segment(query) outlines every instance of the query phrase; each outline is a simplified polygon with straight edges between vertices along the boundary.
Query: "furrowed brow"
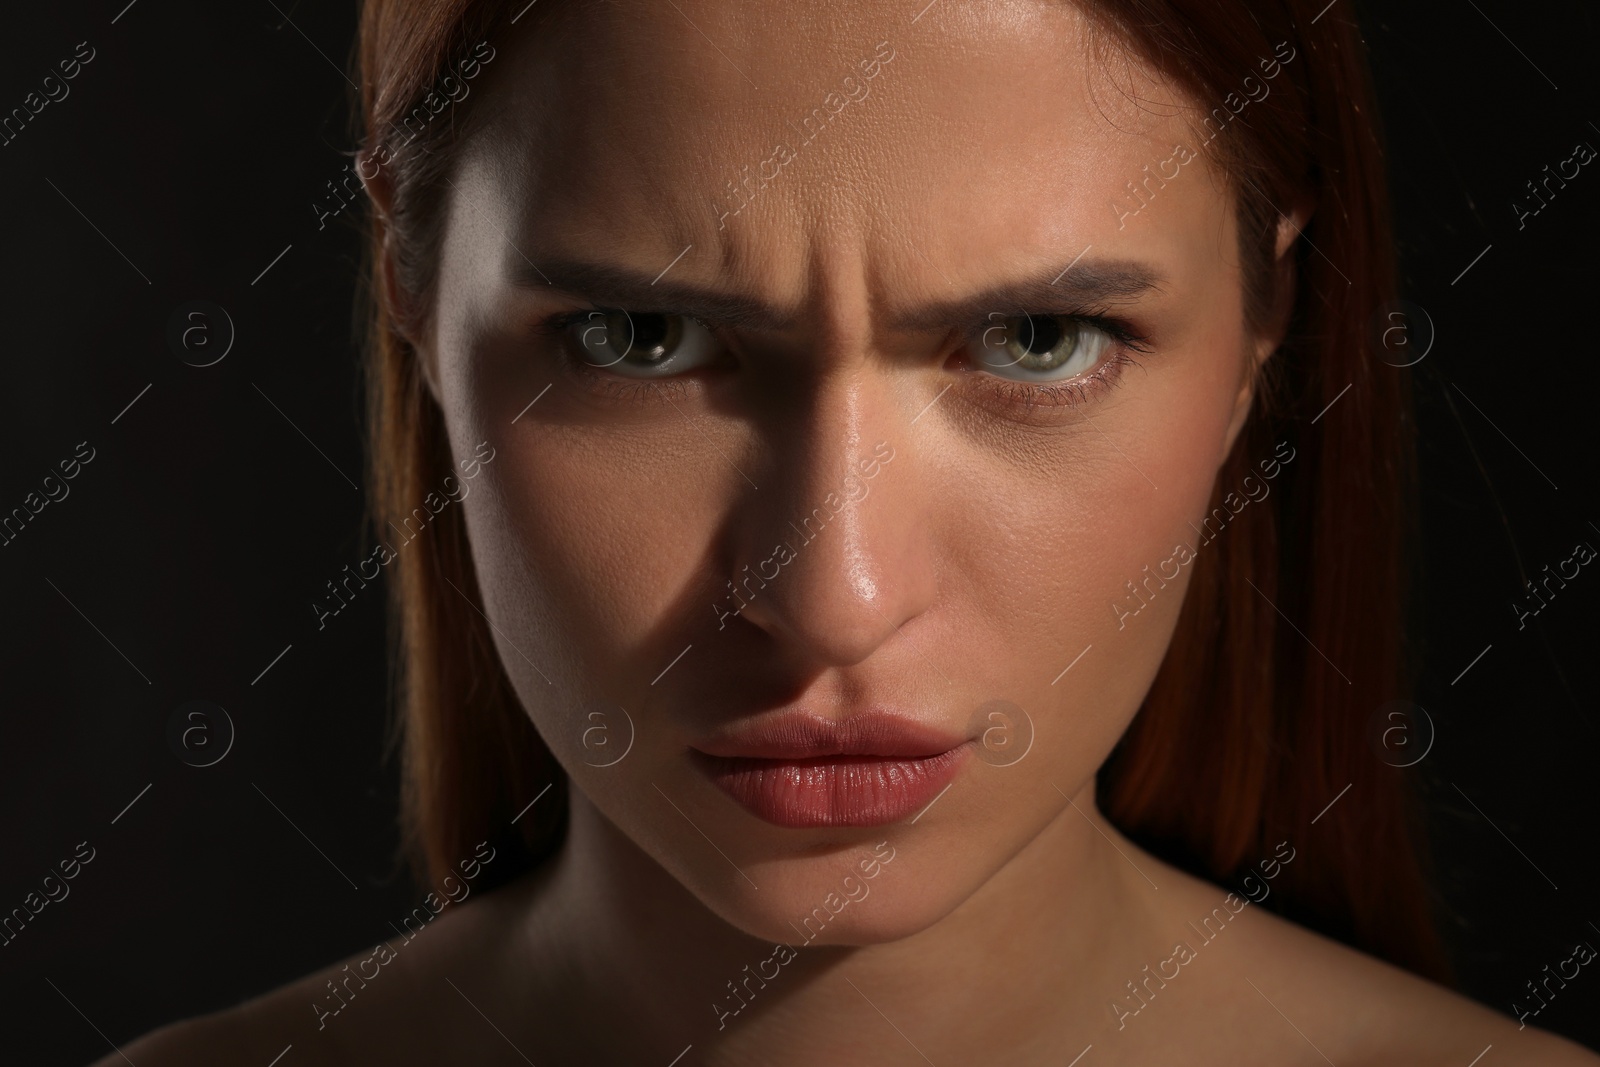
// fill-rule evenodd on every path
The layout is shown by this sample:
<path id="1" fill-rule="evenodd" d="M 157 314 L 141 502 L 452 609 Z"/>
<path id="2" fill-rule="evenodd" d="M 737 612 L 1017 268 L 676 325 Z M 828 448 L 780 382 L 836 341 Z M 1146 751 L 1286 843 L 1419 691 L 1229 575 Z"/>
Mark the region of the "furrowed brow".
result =
<path id="1" fill-rule="evenodd" d="M 619 265 L 572 260 L 547 263 L 538 268 L 530 264 L 513 267 L 511 280 L 518 286 L 533 289 L 554 289 L 606 306 L 637 312 L 670 312 L 696 316 L 706 321 L 735 328 L 779 332 L 792 328 L 801 317 L 799 310 L 784 309 L 705 286 L 652 275 Z"/>
<path id="2" fill-rule="evenodd" d="M 638 312 L 670 312 L 696 316 L 714 324 L 759 331 L 787 332 L 806 316 L 802 308 L 782 308 L 706 286 L 649 275 L 626 266 L 577 260 L 548 262 L 540 268 L 530 264 L 512 267 L 511 280 L 520 287 L 537 290 L 553 289 L 603 305 Z M 913 332 L 940 330 L 981 322 L 989 313 L 1071 314 L 1092 306 L 1129 301 L 1159 290 L 1164 279 L 1152 266 L 1132 261 L 1081 262 L 1049 279 L 1037 278 L 1001 284 L 967 297 L 929 303 L 894 313 L 888 326 L 893 330 Z"/>
<path id="3" fill-rule="evenodd" d="M 991 314 L 1072 314 L 1093 306 L 1131 301 L 1151 293 L 1160 292 L 1164 277 L 1152 267 L 1132 260 L 1078 263 L 1051 278 L 1026 279 L 995 286 L 971 296 L 921 305 L 896 314 L 890 324 L 893 329 L 908 331 L 931 331 L 971 325 Z"/>

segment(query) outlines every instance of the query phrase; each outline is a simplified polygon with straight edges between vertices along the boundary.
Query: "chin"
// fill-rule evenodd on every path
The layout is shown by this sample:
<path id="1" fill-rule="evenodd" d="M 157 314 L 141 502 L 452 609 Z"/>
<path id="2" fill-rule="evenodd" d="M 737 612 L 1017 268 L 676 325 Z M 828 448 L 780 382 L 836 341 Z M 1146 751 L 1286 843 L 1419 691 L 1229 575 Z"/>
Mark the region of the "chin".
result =
<path id="1" fill-rule="evenodd" d="M 929 863 L 923 850 L 920 865 L 887 836 L 879 836 L 870 845 L 855 845 L 823 856 L 770 862 L 751 870 L 759 890 L 740 880 L 736 886 L 725 884 L 711 895 L 699 894 L 703 904 L 731 925 L 759 939 L 796 946 L 864 946 L 902 940 L 927 930 L 956 909 L 968 895 L 964 884 L 982 879 L 961 877 L 947 862 Z M 886 835 L 899 828 L 886 827 Z"/>

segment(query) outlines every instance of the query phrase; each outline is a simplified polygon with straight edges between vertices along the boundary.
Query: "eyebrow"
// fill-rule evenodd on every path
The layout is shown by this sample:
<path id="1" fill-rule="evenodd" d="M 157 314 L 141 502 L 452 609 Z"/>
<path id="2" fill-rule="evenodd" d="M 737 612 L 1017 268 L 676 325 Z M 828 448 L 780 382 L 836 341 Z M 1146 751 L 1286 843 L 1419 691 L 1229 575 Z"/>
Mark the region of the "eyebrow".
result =
<path id="1" fill-rule="evenodd" d="M 936 301 L 898 313 L 890 322 L 895 329 L 910 331 L 944 329 L 983 321 L 992 313 L 1011 315 L 1022 313 L 1067 314 L 1113 302 L 1127 302 L 1160 290 L 1165 278 L 1151 266 L 1133 260 L 1077 262 L 1047 280 L 1040 278 L 1003 283 L 977 293 L 948 301 Z"/>
<path id="2" fill-rule="evenodd" d="M 671 280 L 619 265 L 568 259 L 542 265 L 520 264 L 512 269 L 511 280 L 517 287 L 558 291 L 589 299 L 596 304 L 638 312 L 671 312 L 693 316 L 737 328 L 782 331 L 800 318 L 799 309 L 787 309 L 694 283 Z"/>
<path id="3" fill-rule="evenodd" d="M 622 265 L 566 259 L 538 267 L 530 263 L 513 267 L 510 280 L 520 288 L 560 291 L 604 306 L 691 315 L 728 327 L 779 332 L 792 328 L 805 314 L 802 308 L 781 307 L 707 286 L 650 275 Z M 1166 278 L 1148 264 L 1128 260 L 1075 262 L 1049 279 L 1033 278 L 1003 283 L 961 298 L 934 301 L 893 313 L 889 326 L 900 331 L 927 331 L 970 326 L 992 313 L 1066 314 L 1115 301 L 1129 301 L 1161 290 Z"/>

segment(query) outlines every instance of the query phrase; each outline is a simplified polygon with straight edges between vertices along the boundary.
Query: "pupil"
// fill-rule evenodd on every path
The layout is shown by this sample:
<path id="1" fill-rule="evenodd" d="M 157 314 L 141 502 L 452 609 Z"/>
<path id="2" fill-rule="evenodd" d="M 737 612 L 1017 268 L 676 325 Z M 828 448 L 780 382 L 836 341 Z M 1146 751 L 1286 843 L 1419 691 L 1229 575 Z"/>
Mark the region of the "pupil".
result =
<path id="1" fill-rule="evenodd" d="M 647 361 L 658 362 L 668 354 L 666 343 L 671 332 L 667 317 L 661 314 L 651 314 L 633 317 L 632 335 L 634 354 Z"/>
<path id="2" fill-rule="evenodd" d="M 1026 316 L 1021 338 L 1023 346 L 1030 355 L 1034 355 L 1051 351 L 1062 340 L 1063 332 L 1056 317 L 1036 316 Z"/>

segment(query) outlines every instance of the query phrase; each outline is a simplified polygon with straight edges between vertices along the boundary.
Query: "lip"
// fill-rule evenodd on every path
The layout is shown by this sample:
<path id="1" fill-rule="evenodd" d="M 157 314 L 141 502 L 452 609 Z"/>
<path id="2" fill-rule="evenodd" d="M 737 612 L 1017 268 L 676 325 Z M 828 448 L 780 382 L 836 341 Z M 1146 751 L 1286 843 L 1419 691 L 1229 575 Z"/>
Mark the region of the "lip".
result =
<path id="1" fill-rule="evenodd" d="M 949 785 L 970 755 L 971 741 L 901 715 L 876 709 L 840 721 L 804 713 L 789 713 L 741 722 L 691 748 L 694 763 L 720 788 L 750 813 L 772 824 L 792 828 L 884 825 L 896 822 L 926 807 Z"/>

